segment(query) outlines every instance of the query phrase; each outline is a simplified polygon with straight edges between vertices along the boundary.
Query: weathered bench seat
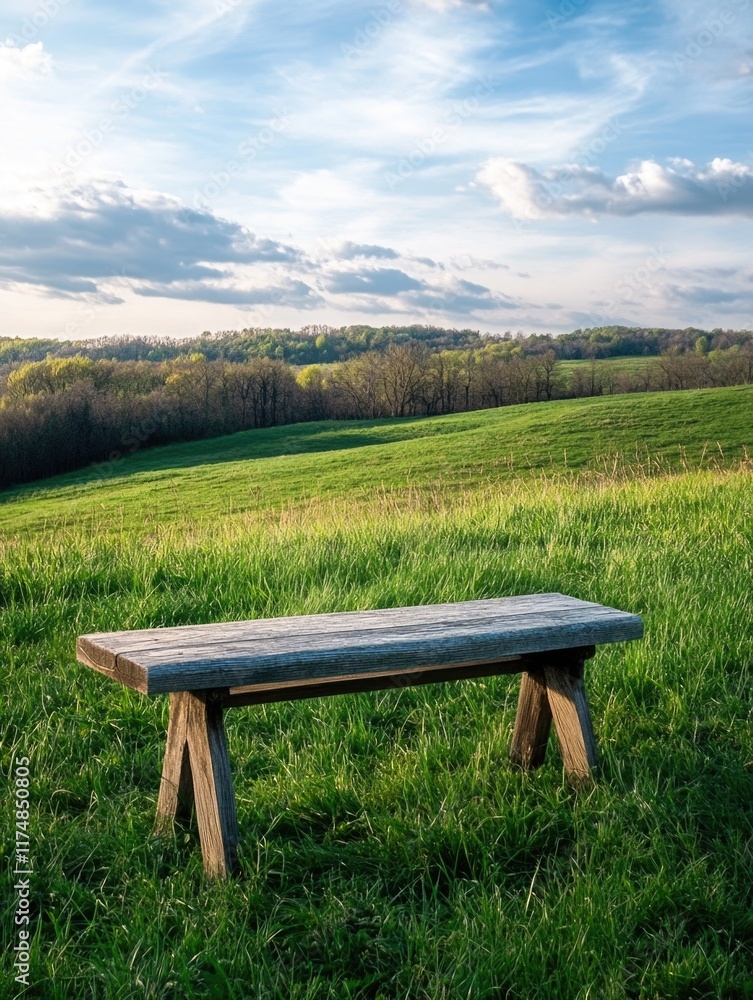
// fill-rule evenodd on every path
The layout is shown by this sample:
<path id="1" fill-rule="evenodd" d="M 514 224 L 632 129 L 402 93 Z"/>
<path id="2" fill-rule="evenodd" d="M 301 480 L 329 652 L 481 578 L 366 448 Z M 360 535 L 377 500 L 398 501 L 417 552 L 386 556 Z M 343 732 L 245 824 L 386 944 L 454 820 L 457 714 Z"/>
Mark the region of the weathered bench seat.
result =
<path id="1" fill-rule="evenodd" d="M 458 603 L 92 634 L 77 639 L 78 660 L 119 682 L 147 694 L 171 693 L 170 723 L 158 807 L 158 828 L 168 829 L 176 813 L 195 801 L 205 866 L 209 874 L 223 874 L 235 868 L 237 836 L 234 796 L 222 720 L 223 709 L 233 706 L 428 683 L 495 674 L 523 672 L 512 754 L 523 767 L 536 767 L 542 760 L 553 716 L 566 768 L 573 777 L 583 777 L 596 765 L 595 747 L 582 680 L 583 665 L 599 644 L 640 638 L 643 621 L 636 615 L 555 593 Z"/>

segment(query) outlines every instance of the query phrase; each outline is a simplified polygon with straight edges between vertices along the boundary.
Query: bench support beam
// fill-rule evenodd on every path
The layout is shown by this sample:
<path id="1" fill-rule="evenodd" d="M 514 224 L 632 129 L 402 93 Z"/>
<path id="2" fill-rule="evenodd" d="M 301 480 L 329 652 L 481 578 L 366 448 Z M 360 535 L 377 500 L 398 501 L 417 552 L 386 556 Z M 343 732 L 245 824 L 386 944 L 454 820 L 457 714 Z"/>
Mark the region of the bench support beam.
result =
<path id="1" fill-rule="evenodd" d="M 205 870 L 210 877 L 222 877 L 232 874 L 237 868 L 238 833 L 234 792 L 223 722 L 223 710 L 220 701 L 203 692 L 181 692 L 171 694 L 169 727 L 157 811 L 156 833 L 165 833 L 172 829 L 174 819 L 190 810 L 191 798 L 194 802 Z"/>

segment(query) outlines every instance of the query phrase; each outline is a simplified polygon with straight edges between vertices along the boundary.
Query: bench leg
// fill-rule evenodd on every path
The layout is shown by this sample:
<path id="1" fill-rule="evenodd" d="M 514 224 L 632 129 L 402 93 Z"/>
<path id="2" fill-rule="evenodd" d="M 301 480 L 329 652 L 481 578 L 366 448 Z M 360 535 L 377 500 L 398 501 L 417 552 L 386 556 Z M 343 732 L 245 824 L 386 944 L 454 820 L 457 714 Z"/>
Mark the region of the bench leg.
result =
<path id="1" fill-rule="evenodd" d="M 204 693 L 191 693 L 188 723 L 188 744 L 193 778 L 196 812 L 205 870 L 211 878 L 233 874 L 237 867 L 237 854 L 238 834 L 234 792 L 223 722 L 223 710 L 220 702 L 208 699 Z"/>
<path id="2" fill-rule="evenodd" d="M 188 703 L 183 693 L 171 693 L 167 739 L 158 800 L 155 833 L 159 835 L 171 832 L 175 818 L 189 819 L 193 802 L 193 784 L 187 739 Z"/>
<path id="3" fill-rule="evenodd" d="M 536 769 L 544 763 L 552 716 L 547 693 L 547 689 L 543 674 L 535 671 L 522 673 L 515 725 L 510 754 L 513 761 L 524 769 Z"/>
<path id="4" fill-rule="evenodd" d="M 554 721 L 565 769 L 570 780 L 577 783 L 589 778 L 597 765 L 596 743 L 583 681 L 584 659 L 593 652 L 588 650 L 583 656 L 557 652 L 537 655 L 534 669 L 522 674 L 515 727 L 510 753 L 512 760 L 523 768 L 532 769 L 540 766 L 544 760 L 551 722 Z"/>
<path id="5" fill-rule="evenodd" d="M 565 768 L 569 778 L 577 783 L 589 779 L 598 762 L 595 738 L 583 680 L 583 660 L 576 660 L 557 665 L 547 666 L 544 671 L 549 702 Z"/>
<path id="6" fill-rule="evenodd" d="M 182 802 L 191 802 L 186 790 L 192 786 L 205 871 L 209 877 L 223 877 L 234 873 L 237 867 L 238 833 L 234 792 L 224 729 L 222 704 L 204 692 L 182 692 L 171 695 L 170 722 L 158 807 L 158 830 L 169 828 Z"/>

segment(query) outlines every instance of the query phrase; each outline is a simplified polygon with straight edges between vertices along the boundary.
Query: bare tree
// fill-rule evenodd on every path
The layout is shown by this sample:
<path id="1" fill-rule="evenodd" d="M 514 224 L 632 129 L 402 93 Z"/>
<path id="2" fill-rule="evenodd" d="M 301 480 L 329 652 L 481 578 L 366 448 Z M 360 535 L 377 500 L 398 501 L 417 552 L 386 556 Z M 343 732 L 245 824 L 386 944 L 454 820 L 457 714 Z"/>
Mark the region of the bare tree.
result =
<path id="1" fill-rule="evenodd" d="M 422 385 L 426 376 L 428 350 L 422 345 L 411 341 L 403 345 L 390 346 L 385 355 L 381 371 L 383 389 L 391 416 L 402 417 L 415 412 L 415 404 L 420 399 Z"/>

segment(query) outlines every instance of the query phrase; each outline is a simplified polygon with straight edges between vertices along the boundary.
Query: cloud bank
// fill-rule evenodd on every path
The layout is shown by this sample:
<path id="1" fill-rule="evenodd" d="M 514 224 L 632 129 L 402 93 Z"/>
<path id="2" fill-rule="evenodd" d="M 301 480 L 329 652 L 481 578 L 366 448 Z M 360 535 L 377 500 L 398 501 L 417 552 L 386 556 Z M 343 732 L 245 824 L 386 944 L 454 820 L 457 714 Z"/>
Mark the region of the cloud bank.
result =
<path id="1" fill-rule="evenodd" d="M 0 208 L 0 287 L 34 286 L 48 295 L 63 297 L 79 294 L 106 294 L 110 283 L 128 284 L 137 295 L 254 305 L 263 301 L 293 304 L 299 308 L 321 301 L 303 282 L 278 282 L 273 288 L 245 287 L 237 280 L 237 269 L 257 265 L 298 265 L 304 257 L 299 249 L 256 235 L 237 223 L 223 219 L 208 211 L 189 208 L 173 197 L 158 193 L 136 191 L 118 180 L 92 181 L 70 189 L 38 193 L 36 212 Z"/>
<path id="2" fill-rule="evenodd" d="M 520 219 L 564 218 L 571 216 L 631 216 L 648 212 L 681 215 L 753 215 L 753 166 L 717 156 L 705 168 L 685 159 L 672 159 L 664 166 L 653 160 L 644 160 L 634 168 L 612 179 L 596 167 L 567 164 L 540 171 L 529 165 L 509 159 L 497 158 L 486 161 L 476 179 L 490 190 L 509 214 Z"/>
<path id="3" fill-rule="evenodd" d="M 0 289 L 32 289 L 48 297 L 70 299 L 96 297 L 101 303 L 121 304 L 126 291 L 143 298 L 193 301 L 242 307 L 269 306 L 306 310 L 329 305 L 365 312 L 420 315 L 488 313 L 508 309 L 519 303 L 498 290 L 458 277 L 476 261 L 469 257 L 444 263 L 399 252 L 390 247 L 344 241 L 319 261 L 298 247 L 256 235 L 240 224 L 219 217 L 207 209 L 196 210 L 163 193 L 135 190 L 119 180 L 103 179 L 56 190 L 38 189 L 23 207 L 0 207 Z M 489 260 L 478 264 L 505 267 Z"/>

